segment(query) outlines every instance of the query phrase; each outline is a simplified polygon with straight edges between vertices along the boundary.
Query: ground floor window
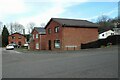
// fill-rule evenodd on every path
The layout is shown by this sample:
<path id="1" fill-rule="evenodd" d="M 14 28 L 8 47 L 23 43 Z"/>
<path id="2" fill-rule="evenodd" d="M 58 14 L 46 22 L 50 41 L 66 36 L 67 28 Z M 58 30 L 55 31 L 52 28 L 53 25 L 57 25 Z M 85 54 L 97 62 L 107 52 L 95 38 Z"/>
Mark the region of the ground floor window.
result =
<path id="1" fill-rule="evenodd" d="M 54 47 L 56 48 L 60 48 L 60 40 L 54 40 Z"/>
<path id="2" fill-rule="evenodd" d="M 39 43 L 36 43 L 36 49 L 39 49 Z"/>

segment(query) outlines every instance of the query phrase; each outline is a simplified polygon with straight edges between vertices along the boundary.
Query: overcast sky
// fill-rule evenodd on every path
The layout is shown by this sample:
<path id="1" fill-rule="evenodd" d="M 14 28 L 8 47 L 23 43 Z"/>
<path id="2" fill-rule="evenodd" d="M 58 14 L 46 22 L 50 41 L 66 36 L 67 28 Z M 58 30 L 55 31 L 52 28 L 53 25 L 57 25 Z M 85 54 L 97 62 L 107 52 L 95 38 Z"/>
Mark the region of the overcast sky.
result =
<path id="1" fill-rule="evenodd" d="M 42 23 L 48 24 L 47 23 L 52 17 L 57 18 L 68 18 L 81 19 L 85 19 L 90 21 L 95 22 L 98 17 L 102 15 L 106 15 L 112 18 L 117 17 L 118 15 L 118 1 L 120 0 L 0 0 L 0 22 L 1 20 L 4 24 L 8 24 L 12 22 L 17 22 L 24 25 L 25 27 L 29 22 L 33 22 L 37 25 L 35 26 L 40 26 L 41 22 Z"/>

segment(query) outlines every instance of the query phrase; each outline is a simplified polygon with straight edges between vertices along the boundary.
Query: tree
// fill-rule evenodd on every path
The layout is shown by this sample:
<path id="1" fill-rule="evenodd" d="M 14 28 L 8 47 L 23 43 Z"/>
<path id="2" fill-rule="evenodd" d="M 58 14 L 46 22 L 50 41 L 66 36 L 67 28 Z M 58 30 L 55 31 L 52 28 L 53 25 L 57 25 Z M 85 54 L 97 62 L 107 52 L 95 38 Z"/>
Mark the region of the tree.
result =
<path id="1" fill-rule="evenodd" d="M 16 32 L 21 33 L 23 32 L 24 26 L 21 24 L 14 22 L 16 23 L 10 23 L 11 30 L 11 34 Z"/>
<path id="2" fill-rule="evenodd" d="M 119 25 L 120 21 L 120 19 L 117 18 L 119 17 L 111 18 L 107 17 L 109 16 L 100 16 L 98 19 L 97 23 L 102 26 L 100 27 L 99 28 L 99 32 L 102 32 L 106 30 L 111 30 L 109 29 L 113 30 L 115 26 L 116 22 L 117 23 L 117 27 L 120 27 L 120 23 Z"/>
<path id="3" fill-rule="evenodd" d="M 8 45 L 8 38 L 9 34 L 8 30 L 4 24 L 4 26 L 2 32 L 2 47 L 4 47 Z"/>
<path id="4" fill-rule="evenodd" d="M 41 27 L 44 28 L 45 27 L 45 23 L 41 23 Z"/>
<path id="5" fill-rule="evenodd" d="M 35 24 L 36 23 L 30 22 L 27 27 L 28 27 L 28 33 L 30 34 L 35 26 Z"/>
<path id="6" fill-rule="evenodd" d="M 112 19 L 105 15 L 101 15 L 103 16 L 98 17 L 97 22 L 99 24 L 102 26 L 106 27 L 109 26 L 113 26 L 113 22 L 112 24 L 111 21 Z"/>

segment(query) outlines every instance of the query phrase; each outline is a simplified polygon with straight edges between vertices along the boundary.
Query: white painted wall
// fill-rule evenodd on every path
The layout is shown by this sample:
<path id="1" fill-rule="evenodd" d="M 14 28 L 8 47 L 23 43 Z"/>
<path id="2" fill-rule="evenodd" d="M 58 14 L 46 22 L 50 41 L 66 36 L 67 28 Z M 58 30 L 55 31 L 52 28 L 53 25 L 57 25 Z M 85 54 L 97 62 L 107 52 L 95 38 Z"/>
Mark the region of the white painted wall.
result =
<path id="1" fill-rule="evenodd" d="M 114 35 L 114 31 L 110 30 L 107 31 L 100 34 L 99 35 L 99 39 L 104 39 L 108 37 L 109 36 Z"/>

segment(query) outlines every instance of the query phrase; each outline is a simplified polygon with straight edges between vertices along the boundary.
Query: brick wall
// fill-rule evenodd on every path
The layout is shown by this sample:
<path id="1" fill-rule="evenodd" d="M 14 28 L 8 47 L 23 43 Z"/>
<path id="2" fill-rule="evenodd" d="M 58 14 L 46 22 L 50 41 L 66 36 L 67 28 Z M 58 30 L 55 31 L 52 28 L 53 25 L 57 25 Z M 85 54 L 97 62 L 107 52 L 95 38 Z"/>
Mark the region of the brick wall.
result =
<path id="1" fill-rule="evenodd" d="M 61 50 L 61 48 L 59 48 L 59 49 L 54 47 L 54 40 L 58 39 L 58 40 L 62 41 L 62 28 L 60 24 L 54 21 L 50 21 L 52 22 L 47 26 L 46 31 L 46 49 L 49 50 L 49 40 L 51 40 L 51 50 Z M 59 33 L 55 33 L 54 29 L 55 29 L 56 26 L 59 26 L 60 27 L 59 31 L 60 29 Z M 51 30 L 51 34 L 48 33 L 48 29 L 50 28 Z"/>
<path id="2" fill-rule="evenodd" d="M 22 46 L 26 43 L 26 39 L 25 36 L 24 36 L 20 34 L 16 33 L 14 34 L 13 34 L 8 37 L 9 43 L 9 44 L 13 42 L 14 43 L 19 44 L 19 42 L 21 42 L 21 46 Z M 12 39 L 12 37 L 13 36 L 16 38 Z M 20 37 L 22 38 L 19 38 Z"/>
<path id="3" fill-rule="evenodd" d="M 41 46 L 40 44 L 41 50 L 45 50 L 46 48 L 46 34 L 43 34 L 38 36 L 41 36 L 40 42 Z"/>
<path id="4" fill-rule="evenodd" d="M 63 26 L 58 23 L 54 21 L 51 21 L 47 27 L 46 30 L 46 49 L 49 50 L 49 40 L 51 40 L 51 50 L 75 50 L 79 50 L 81 46 L 81 43 L 86 43 L 97 40 L 98 38 L 98 29 L 96 28 L 75 28 L 74 26 L 72 27 L 61 27 Z M 56 39 L 60 40 L 60 45 L 62 46 L 58 49 L 55 48 L 54 45 L 54 40 L 56 40 Z M 54 30 L 54 29 L 57 25 L 58 27 L 59 25 L 60 29 L 59 33 L 55 33 Z M 51 34 L 48 34 L 48 29 L 50 28 L 51 30 Z"/>
<path id="5" fill-rule="evenodd" d="M 40 34 L 34 29 L 32 33 L 32 39 L 30 43 L 30 49 L 35 50 L 45 50 L 46 46 L 46 42 L 45 44 L 46 39 L 46 35 L 44 34 L 45 35 Z M 36 45 L 38 42 L 39 46 L 39 49 L 36 49 Z M 36 38 L 36 34 L 38 34 L 38 38 Z M 33 36 L 34 34 L 34 38 L 33 40 Z"/>
<path id="6" fill-rule="evenodd" d="M 63 50 L 75 50 L 73 49 L 78 50 L 79 50 L 81 45 L 81 43 L 86 43 L 97 40 L 98 38 L 98 29 L 96 28 L 82 28 L 68 27 L 64 27 L 63 30 L 63 41 L 62 39 L 63 47 L 62 46 Z"/>

